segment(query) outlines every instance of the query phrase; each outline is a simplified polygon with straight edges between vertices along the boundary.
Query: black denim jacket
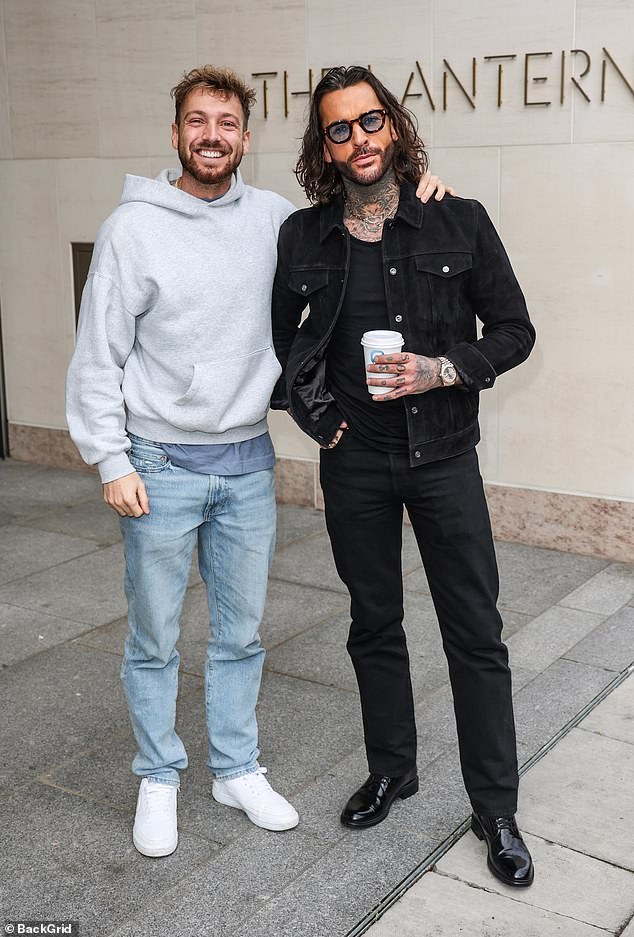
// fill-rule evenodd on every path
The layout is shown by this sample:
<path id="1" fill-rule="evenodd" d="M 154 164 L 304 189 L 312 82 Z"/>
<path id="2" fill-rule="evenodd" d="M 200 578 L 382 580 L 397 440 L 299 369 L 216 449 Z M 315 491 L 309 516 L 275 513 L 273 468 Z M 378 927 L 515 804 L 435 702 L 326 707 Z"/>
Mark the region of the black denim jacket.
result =
<path id="1" fill-rule="evenodd" d="M 492 387 L 497 376 L 524 361 L 532 350 L 535 334 L 520 287 L 499 237 L 483 206 L 476 201 L 449 197 L 422 206 L 410 184 L 403 185 L 396 217 L 384 226 L 382 242 L 383 267 L 389 327 L 404 334 L 404 350 L 427 356 L 446 356 L 455 364 L 464 384 L 402 397 L 406 410 L 412 467 L 456 455 L 473 447 L 479 441 L 478 408 L 479 391 Z M 273 341 L 284 372 L 273 391 L 272 408 L 289 409 L 300 428 L 323 446 L 332 440 L 343 417 L 325 382 L 325 359 L 329 339 L 343 302 L 350 260 L 350 236 L 343 223 L 343 201 L 340 196 L 327 206 L 298 210 L 283 223 L 278 240 L 278 263 L 273 292 Z M 476 316 L 482 323 L 482 337 L 478 340 Z M 300 326 L 302 312 L 308 303 L 310 312 Z"/>

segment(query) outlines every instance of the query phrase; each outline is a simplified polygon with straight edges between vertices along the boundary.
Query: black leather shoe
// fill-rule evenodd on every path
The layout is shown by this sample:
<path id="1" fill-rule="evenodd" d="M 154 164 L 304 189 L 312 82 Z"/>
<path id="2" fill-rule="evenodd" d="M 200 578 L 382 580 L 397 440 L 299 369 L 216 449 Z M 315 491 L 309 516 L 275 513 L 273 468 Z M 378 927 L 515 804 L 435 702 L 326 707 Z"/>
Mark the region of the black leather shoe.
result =
<path id="1" fill-rule="evenodd" d="M 387 817 L 392 804 L 396 798 L 405 799 L 417 793 L 419 786 L 418 775 L 407 775 L 392 778 L 371 773 L 367 780 L 352 796 L 349 800 L 341 815 L 341 821 L 344 826 L 355 828 L 366 828 L 380 823 Z"/>
<path id="2" fill-rule="evenodd" d="M 513 816 L 489 817 L 473 814 L 471 821 L 471 828 L 479 840 L 486 840 L 488 851 L 487 865 L 490 871 L 505 884 L 518 887 L 526 887 L 532 884 L 534 876 L 532 859 Z"/>

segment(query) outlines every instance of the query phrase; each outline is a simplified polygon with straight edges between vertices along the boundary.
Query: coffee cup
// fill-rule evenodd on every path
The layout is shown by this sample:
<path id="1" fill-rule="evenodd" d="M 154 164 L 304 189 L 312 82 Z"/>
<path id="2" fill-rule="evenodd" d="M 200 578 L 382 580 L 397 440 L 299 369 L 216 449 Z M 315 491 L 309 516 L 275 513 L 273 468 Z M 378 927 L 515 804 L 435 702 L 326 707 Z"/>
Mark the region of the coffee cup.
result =
<path id="1" fill-rule="evenodd" d="M 366 371 L 368 377 L 378 378 L 380 374 L 367 371 L 368 364 L 375 364 L 376 357 L 400 352 L 405 342 L 401 333 L 393 330 L 372 330 L 364 333 L 360 342 L 363 347 Z M 371 395 L 381 395 L 389 392 L 394 388 L 368 385 L 368 390 Z M 393 378 L 395 374 L 389 374 L 388 377 Z"/>

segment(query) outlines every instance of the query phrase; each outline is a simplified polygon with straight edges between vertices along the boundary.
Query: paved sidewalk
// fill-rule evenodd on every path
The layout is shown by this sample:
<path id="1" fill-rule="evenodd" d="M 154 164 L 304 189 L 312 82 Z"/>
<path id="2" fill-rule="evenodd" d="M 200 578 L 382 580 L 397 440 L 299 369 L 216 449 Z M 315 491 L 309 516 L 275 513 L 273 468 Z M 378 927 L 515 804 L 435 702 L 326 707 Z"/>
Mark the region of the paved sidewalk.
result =
<path id="1" fill-rule="evenodd" d="M 349 604 L 333 566 L 322 514 L 311 509 L 280 506 L 278 549 L 274 560 L 262 636 L 268 651 L 258 713 L 262 753 L 272 783 L 296 805 L 302 819 L 297 830 L 276 834 L 253 827 L 243 814 L 212 801 L 207 769 L 202 680 L 206 641 L 206 611 L 202 584 L 193 570 L 182 619 L 179 729 L 191 758 L 179 803 L 180 845 L 174 856 L 152 861 L 137 854 L 130 840 L 137 785 L 129 767 L 135 749 L 118 675 L 126 625 L 118 522 L 101 500 L 96 476 L 0 461 L 0 705 L 3 716 L 0 749 L 0 920 L 75 919 L 83 937 L 339 937 L 351 932 L 462 824 L 470 811 L 460 777 L 447 672 L 430 597 L 411 529 L 404 528 L 405 603 L 419 731 L 420 795 L 395 804 L 386 823 L 365 832 L 344 830 L 337 819 L 344 801 L 367 774 L 354 675 L 345 651 Z M 521 787 L 520 816 L 539 860 L 534 887 L 520 896 L 499 894 L 485 867 L 481 845 L 470 833 L 375 926 L 375 934 L 496 936 L 493 900 L 527 921 L 528 912 L 542 914 L 552 930 L 516 931 L 518 935 L 615 933 L 632 912 L 633 826 L 627 809 L 633 802 L 631 678 L 527 773 Z M 523 764 L 631 664 L 634 653 L 634 568 L 621 563 L 499 542 L 502 610 L 513 668 L 520 758 Z M 430 914 L 440 899 L 432 894 L 422 910 L 409 910 L 427 885 L 476 897 L 467 922 L 439 931 L 462 906 L 450 892 L 440 923 Z M 415 922 L 390 929 L 389 916 L 401 911 Z M 592 877 L 612 870 L 614 893 Z M 600 798 L 589 793 L 599 778 Z"/>
<path id="2" fill-rule="evenodd" d="M 454 937 L 459 934 L 498 937 L 602 937 L 609 935 L 634 936 L 634 823 L 631 816 L 634 803 L 634 677 L 630 676 L 525 774 L 522 784 L 521 825 L 536 866 L 535 882 L 529 889 L 513 889 L 498 882 L 485 868 L 486 849 L 469 830 L 380 920 L 365 932 L 371 937 L 433 937 Z"/>

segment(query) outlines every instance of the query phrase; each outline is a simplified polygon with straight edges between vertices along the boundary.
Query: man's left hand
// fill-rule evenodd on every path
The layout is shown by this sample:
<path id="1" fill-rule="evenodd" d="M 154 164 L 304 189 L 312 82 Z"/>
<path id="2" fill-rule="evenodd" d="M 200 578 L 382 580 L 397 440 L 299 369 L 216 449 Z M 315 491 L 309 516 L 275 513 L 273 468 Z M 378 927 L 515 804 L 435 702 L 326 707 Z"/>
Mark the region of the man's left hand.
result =
<path id="1" fill-rule="evenodd" d="M 374 364 L 367 365 L 367 371 L 377 375 L 367 380 L 368 385 L 386 387 L 386 393 L 372 397 L 378 402 L 393 399 L 412 394 L 420 394 L 437 387 L 441 387 L 440 374 L 440 363 L 438 359 L 410 353 L 393 354 L 376 356 Z"/>
<path id="2" fill-rule="evenodd" d="M 456 196 L 456 192 L 452 187 L 445 185 L 439 177 L 431 174 L 429 169 L 421 176 L 416 192 L 416 196 L 425 204 L 433 195 L 436 201 L 441 201 L 446 193 Z"/>

